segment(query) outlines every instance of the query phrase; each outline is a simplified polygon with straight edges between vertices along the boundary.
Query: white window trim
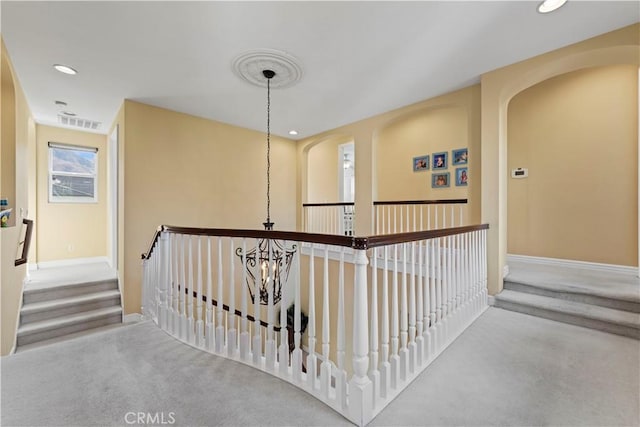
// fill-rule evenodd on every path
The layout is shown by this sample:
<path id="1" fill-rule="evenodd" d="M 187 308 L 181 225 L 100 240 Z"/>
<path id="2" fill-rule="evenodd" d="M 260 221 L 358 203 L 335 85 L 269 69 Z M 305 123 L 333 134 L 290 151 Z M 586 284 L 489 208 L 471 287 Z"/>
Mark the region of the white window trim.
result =
<path id="1" fill-rule="evenodd" d="M 96 147 L 81 146 L 51 142 L 48 142 L 48 199 L 49 203 L 74 203 L 89 204 L 98 203 L 98 148 Z M 51 148 L 67 149 L 70 150 L 95 152 L 96 156 L 94 174 L 75 173 L 52 171 L 52 152 Z M 94 197 L 76 197 L 54 196 L 53 193 L 53 186 L 52 175 L 57 175 L 81 177 L 92 177 L 94 184 Z"/>

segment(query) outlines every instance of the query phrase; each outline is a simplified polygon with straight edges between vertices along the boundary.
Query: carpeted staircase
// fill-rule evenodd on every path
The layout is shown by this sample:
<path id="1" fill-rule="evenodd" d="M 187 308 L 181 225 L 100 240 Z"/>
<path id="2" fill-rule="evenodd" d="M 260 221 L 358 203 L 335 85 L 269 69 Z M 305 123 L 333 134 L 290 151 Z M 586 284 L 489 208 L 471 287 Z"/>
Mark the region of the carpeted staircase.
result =
<path id="1" fill-rule="evenodd" d="M 122 322 L 121 298 L 116 277 L 105 277 L 97 280 L 41 286 L 27 287 L 23 294 L 23 305 L 20 312 L 20 324 L 17 334 L 17 348 L 88 330 Z"/>
<path id="2" fill-rule="evenodd" d="M 640 339 L 640 287 L 637 278 L 630 275 L 620 275 L 567 269 L 563 270 L 557 267 L 510 264 L 510 273 L 505 279 L 503 292 L 495 296 L 494 306 L 505 309 L 629 337 Z"/>

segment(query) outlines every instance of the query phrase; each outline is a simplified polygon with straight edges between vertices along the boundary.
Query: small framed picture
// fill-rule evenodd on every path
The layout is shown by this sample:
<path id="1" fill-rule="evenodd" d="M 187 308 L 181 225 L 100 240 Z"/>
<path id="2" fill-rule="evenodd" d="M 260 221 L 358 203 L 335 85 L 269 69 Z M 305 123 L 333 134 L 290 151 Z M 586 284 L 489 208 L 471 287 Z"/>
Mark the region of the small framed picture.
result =
<path id="1" fill-rule="evenodd" d="M 414 157 L 413 160 L 413 170 L 414 172 L 425 171 L 429 169 L 429 155 L 425 155 L 425 156 Z"/>
<path id="2" fill-rule="evenodd" d="M 468 172 L 467 167 L 463 167 L 459 168 L 456 168 L 455 173 L 456 181 L 455 185 L 458 186 L 467 186 L 468 184 Z"/>
<path id="3" fill-rule="evenodd" d="M 431 156 L 433 156 L 432 170 L 438 170 L 447 169 L 448 165 L 447 159 L 448 153 L 446 152 L 442 152 L 438 153 L 435 153 Z"/>
<path id="4" fill-rule="evenodd" d="M 448 172 L 441 172 L 437 173 L 433 173 L 432 176 L 432 188 L 445 188 L 450 186 L 450 173 Z"/>
<path id="5" fill-rule="evenodd" d="M 455 165 L 459 165 L 468 164 L 468 149 L 466 148 L 461 148 L 463 149 L 452 150 L 452 164 Z"/>

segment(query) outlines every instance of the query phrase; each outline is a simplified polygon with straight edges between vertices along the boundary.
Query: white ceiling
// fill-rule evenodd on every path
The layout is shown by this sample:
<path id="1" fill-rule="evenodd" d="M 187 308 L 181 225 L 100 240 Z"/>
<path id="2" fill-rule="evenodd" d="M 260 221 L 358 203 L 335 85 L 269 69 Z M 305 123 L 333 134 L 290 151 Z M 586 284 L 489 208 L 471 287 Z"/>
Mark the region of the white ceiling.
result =
<path id="1" fill-rule="evenodd" d="M 239 54 L 261 48 L 281 50 L 297 58 L 303 69 L 302 79 L 294 87 L 272 90 L 272 133 L 285 136 L 290 129 L 297 129 L 301 138 L 477 83 L 482 73 L 640 21 L 640 1 L 571 1 L 553 14 L 543 15 L 536 12 L 538 1 L 312 2 L 95 2 L 1 1 L 1 33 L 37 123 L 56 124 L 60 109 L 53 102 L 62 99 L 81 118 L 103 122 L 100 131 L 105 134 L 124 98 L 262 131 L 266 128 L 266 91 L 242 81 L 232 70 L 232 62 Z M 69 64 L 80 72 L 75 77 L 62 74 L 52 69 L 53 63 Z"/>

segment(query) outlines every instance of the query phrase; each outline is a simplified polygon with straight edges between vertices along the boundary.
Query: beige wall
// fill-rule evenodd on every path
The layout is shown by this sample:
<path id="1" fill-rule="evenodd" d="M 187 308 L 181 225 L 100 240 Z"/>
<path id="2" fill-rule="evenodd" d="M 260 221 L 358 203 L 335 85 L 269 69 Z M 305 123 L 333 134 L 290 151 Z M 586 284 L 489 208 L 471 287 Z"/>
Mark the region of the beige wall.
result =
<path id="1" fill-rule="evenodd" d="M 8 57 L 4 54 L 5 50 L 3 45 L 3 52 L 1 64 L 1 82 L 2 86 L 1 111 L 2 111 L 1 124 L 2 143 L 1 150 L 1 183 L 0 190 L 1 196 L 8 199 L 9 205 L 13 210 L 8 222 L 9 225 L 15 225 L 16 211 L 16 193 L 15 189 L 16 181 L 16 116 L 15 105 L 16 101 L 14 84 L 12 74 L 10 68 Z"/>
<path id="2" fill-rule="evenodd" d="M 261 229 L 266 216 L 266 141 L 262 133 L 126 100 L 124 107 L 125 136 L 121 143 L 124 172 L 124 263 L 120 273 L 124 280 L 125 313 L 139 312 L 141 276 L 140 254 L 146 251 L 156 228 L 162 224 L 202 227 Z M 296 226 L 295 209 L 295 174 L 296 151 L 295 142 L 273 136 L 271 156 L 271 218 L 277 230 L 294 230 Z"/>
<path id="3" fill-rule="evenodd" d="M 518 94 L 510 101 L 508 113 L 508 169 L 528 167 L 529 179 L 508 179 L 508 253 L 623 265 L 637 265 L 638 171 L 638 125 L 638 67 L 629 65 L 616 66 L 584 69 L 549 79 Z"/>
<path id="4" fill-rule="evenodd" d="M 349 138 L 337 136 L 324 140 L 317 144 L 310 147 L 307 156 L 308 167 L 307 172 L 307 182 L 308 190 L 306 203 L 325 203 L 340 202 L 339 179 L 339 146 L 353 141 Z"/>
<path id="5" fill-rule="evenodd" d="M 506 259 L 507 247 L 507 109 L 510 100 L 520 92 L 536 84 L 559 75 L 586 68 L 619 64 L 629 64 L 637 66 L 640 62 L 640 23 L 631 26 L 499 69 L 485 74 L 481 79 L 482 94 L 481 98 L 482 152 L 481 176 L 482 180 L 482 222 L 490 225 L 488 236 L 488 286 L 490 294 L 496 294 L 502 290 L 503 282 L 502 277 Z"/>
<path id="6" fill-rule="evenodd" d="M 13 216 L 18 225 L 0 229 L 1 287 L 0 303 L 1 307 L 1 337 L 0 354 L 4 355 L 9 354 L 15 343 L 15 335 L 24 279 L 26 275 L 26 265 L 14 266 L 22 230 L 22 216 L 26 216 L 29 209 L 28 161 L 34 155 L 31 151 L 34 146 L 34 125 L 26 99 L 13 70 L 3 42 L 0 40 L 1 50 L 0 55 L 2 64 L 1 71 L 2 86 L 0 90 L 2 125 L 0 152 L 2 168 L 2 181 L 0 185 L 4 194 L 5 189 L 13 194 L 10 203 L 14 210 Z"/>
<path id="7" fill-rule="evenodd" d="M 452 164 L 451 153 L 452 149 L 468 148 L 469 143 L 468 120 L 466 109 L 460 106 L 454 106 L 427 110 L 395 122 L 380 132 L 377 147 L 377 166 L 376 170 L 378 199 L 387 201 L 467 198 L 468 187 L 455 187 L 455 170 L 457 166 Z M 430 166 L 428 171 L 413 172 L 413 157 L 428 155 L 432 164 L 432 154 L 438 152 L 448 152 L 448 169 L 438 169 L 437 173 L 450 172 L 450 188 L 431 188 L 431 173 L 435 173 Z"/>
<path id="8" fill-rule="evenodd" d="M 37 236 L 37 262 L 90 257 L 103 257 L 107 255 L 106 248 L 107 225 L 106 220 L 107 199 L 106 188 L 107 147 L 105 135 L 96 134 L 42 125 L 37 125 L 37 183 L 38 187 L 37 204 L 38 215 L 36 220 Z M 50 203 L 48 199 L 48 173 L 49 161 L 48 142 L 53 142 L 98 148 L 98 203 Z"/>
<path id="9" fill-rule="evenodd" d="M 363 120 L 299 141 L 298 146 L 298 178 L 299 224 L 302 224 L 301 204 L 311 200 L 309 190 L 311 181 L 310 176 L 309 153 L 319 144 L 338 139 L 355 141 L 356 174 L 355 202 L 356 206 L 355 227 L 356 235 L 365 236 L 373 232 L 372 204 L 374 200 L 382 200 L 387 197 L 391 200 L 399 200 L 398 194 L 414 195 L 407 198 L 414 199 L 423 197 L 413 192 L 421 191 L 421 178 L 429 194 L 447 197 L 465 193 L 469 201 L 469 218 L 472 223 L 478 223 L 480 216 L 480 175 L 472 171 L 479 171 L 480 159 L 480 85 L 476 85 Z M 414 154 L 422 143 L 433 132 L 447 140 L 434 142 L 436 147 L 469 148 L 469 185 L 465 190 L 441 189 L 430 191 L 430 173 L 413 173 L 411 164 Z M 398 143 L 397 138 L 408 141 L 401 150 L 394 145 Z M 329 187 L 318 190 L 328 194 L 335 185 L 327 180 Z M 453 128 L 453 124 L 465 123 L 464 132 Z M 401 173 L 401 178 L 394 178 L 395 173 Z M 420 150 L 419 154 L 432 154 Z M 455 169 L 450 166 L 448 170 L 453 173 Z"/>

